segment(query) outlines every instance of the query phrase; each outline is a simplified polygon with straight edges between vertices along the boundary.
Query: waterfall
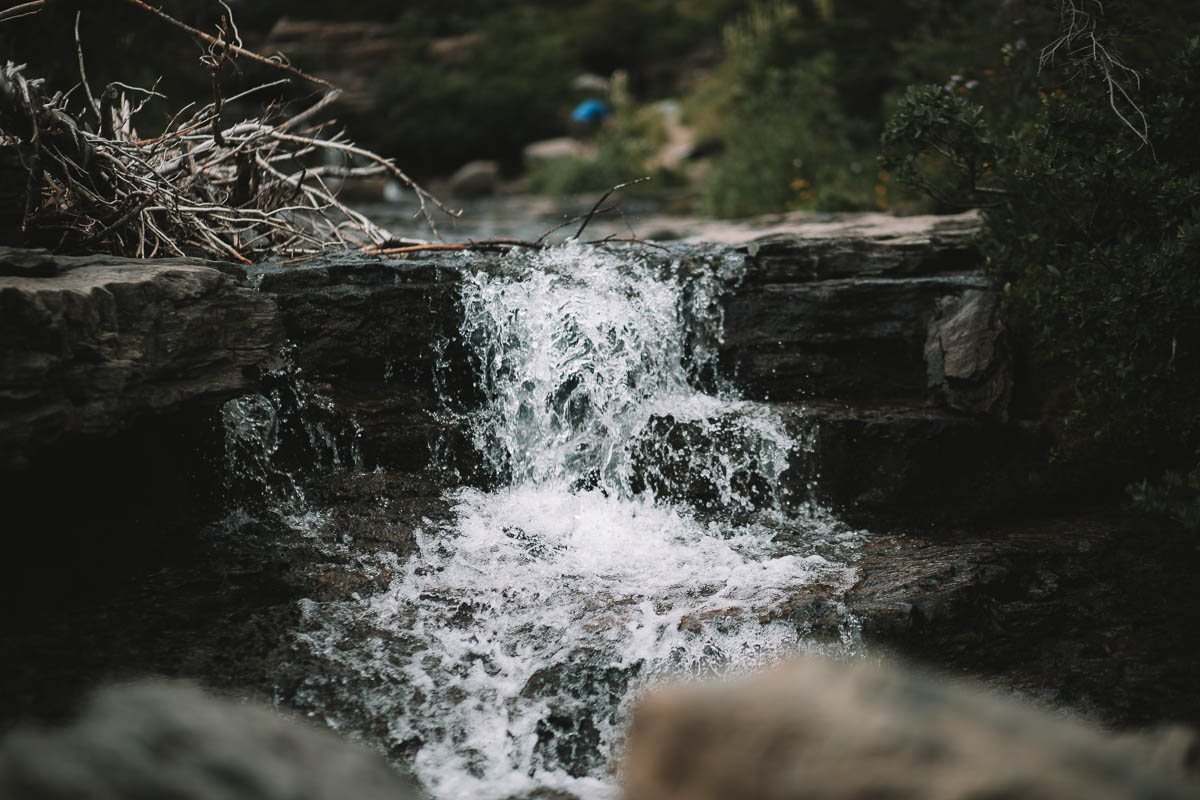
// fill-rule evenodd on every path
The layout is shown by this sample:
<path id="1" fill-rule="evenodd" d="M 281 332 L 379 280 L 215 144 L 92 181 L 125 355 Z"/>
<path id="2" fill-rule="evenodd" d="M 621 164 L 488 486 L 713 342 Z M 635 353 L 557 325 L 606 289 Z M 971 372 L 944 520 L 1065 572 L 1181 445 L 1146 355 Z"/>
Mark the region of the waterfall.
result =
<path id="1" fill-rule="evenodd" d="M 434 797 L 520 797 L 541 786 L 586 798 L 614 796 L 623 725 L 637 695 L 659 680 L 710 676 L 748 669 L 801 650 L 849 651 L 856 647 L 852 621 L 838 601 L 854 574 L 839 555 L 852 548 L 855 534 L 782 489 L 781 477 L 806 444 L 792 437 L 768 407 L 741 400 L 714 375 L 720 331 L 719 293 L 737 277 L 737 263 L 721 261 L 695 269 L 575 245 L 510 257 L 504 270 L 463 274 L 461 331 L 485 402 L 466 419 L 490 488 L 459 487 L 448 495 L 454 512 L 449 523 L 428 519 L 416 530 L 416 553 L 403 563 L 386 553 L 372 556 L 393 575 L 387 590 L 334 603 L 305 601 L 297 642 L 325 668 L 306 681 L 297 702 L 338 727 L 369 718 L 371 731 L 358 730 L 406 762 Z M 807 598 L 836 618 L 833 635 L 822 636 L 803 608 Z"/>

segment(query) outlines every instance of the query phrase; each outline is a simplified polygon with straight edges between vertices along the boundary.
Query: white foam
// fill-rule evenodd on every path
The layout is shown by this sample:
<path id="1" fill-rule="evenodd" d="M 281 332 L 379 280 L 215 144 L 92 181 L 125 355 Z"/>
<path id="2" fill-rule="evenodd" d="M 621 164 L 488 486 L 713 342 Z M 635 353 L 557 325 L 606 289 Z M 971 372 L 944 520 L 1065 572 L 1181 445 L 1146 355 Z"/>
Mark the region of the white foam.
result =
<path id="1" fill-rule="evenodd" d="M 474 438 L 505 486 L 493 493 L 463 487 L 452 494 L 455 522 L 416 531 L 416 553 L 402 565 L 386 591 L 358 602 L 306 606 L 300 641 L 331 663 L 350 668 L 360 679 L 334 686 L 314 679 L 305 697 L 333 723 L 340 724 L 339 704 L 387 721 L 389 743 L 416 742 L 415 771 L 435 797 L 504 797 L 546 785 L 590 798 L 615 797 L 611 767 L 629 705 L 638 692 L 663 677 L 698 676 L 751 668 L 801 649 L 854 647 L 852 637 L 821 645 L 808 639 L 786 604 L 819 584 L 834 598 L 854 581 L 853 569 L 813 554 L 784 550 L 773 539 L 780 527 L 828 543 L 846 538 L 830 516 L 788 517 L 777 488 L 793 452 L 803 450 L 768 407 L 694 390 L 688 368 L 713 357 L 713 335 L 696 336 L 696 325 L 717 325 L 719 278 L 662 279 L 662 270 L 578 247 L 565 247 L 513 265 L 511 274 L 465 276 L 463 334 L 480 368 L 487 405 L 471 422 Z M 670 498 L 686 495 L 687 475 L 700 476 L 709 494 L 702 519 L 691 504 Z M 850 631 L 853 623 L 841 608 L 840 619 Z"/>

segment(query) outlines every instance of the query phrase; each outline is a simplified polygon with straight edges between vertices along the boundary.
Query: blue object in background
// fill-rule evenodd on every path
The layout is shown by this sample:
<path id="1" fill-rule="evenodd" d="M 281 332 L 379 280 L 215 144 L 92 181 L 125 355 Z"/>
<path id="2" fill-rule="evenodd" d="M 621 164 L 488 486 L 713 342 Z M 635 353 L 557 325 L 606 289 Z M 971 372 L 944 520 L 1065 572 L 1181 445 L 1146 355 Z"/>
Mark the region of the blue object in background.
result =
<path id="1" fill-rule="evenodd" d="M 612 108 L 607 102 L 596 99 L 587 99 L 580 103 L 571 113 L 571 119 L 577 122 L 595 126 L 600 124 L 612 114 Z"/>

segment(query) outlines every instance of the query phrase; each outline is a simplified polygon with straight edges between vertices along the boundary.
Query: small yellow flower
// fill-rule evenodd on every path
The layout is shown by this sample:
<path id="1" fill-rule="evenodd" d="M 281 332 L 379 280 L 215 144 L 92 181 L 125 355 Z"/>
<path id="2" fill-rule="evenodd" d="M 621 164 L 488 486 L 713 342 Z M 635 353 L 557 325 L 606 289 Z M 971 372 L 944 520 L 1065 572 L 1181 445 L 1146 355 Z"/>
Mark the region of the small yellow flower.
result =
<path id="1" fill-rule="evenodd" d="M 798 191 L 803 189 L 808 186 L 808 182 L 802 178 L 796 178 L 790 185 L 792 189 Z"/>

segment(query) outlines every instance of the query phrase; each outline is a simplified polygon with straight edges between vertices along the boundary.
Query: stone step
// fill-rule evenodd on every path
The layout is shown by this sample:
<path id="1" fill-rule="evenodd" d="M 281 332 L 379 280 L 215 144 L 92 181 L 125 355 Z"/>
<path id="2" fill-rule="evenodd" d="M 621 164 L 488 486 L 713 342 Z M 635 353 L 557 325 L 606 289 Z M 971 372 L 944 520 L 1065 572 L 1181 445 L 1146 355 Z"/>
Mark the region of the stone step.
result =
<path id="1" fill-rule="evenodd" d="M 723 300 L 725 338 L 720 349 L 720 370 L 752 399 L 783 401 L 827 399 L 874 404 L 921 403 L 929 395 L 926 348 L 942 307 L 959 305 L 966 295 L 991 292 L 991 283 L 980 271 L 981 257 L 971 240 L 979 225 L 976 214 L 958 216 L 836 220 L 804 226 L 800 232 L 758 240 L 736 249 L 745 256 L 745 275 Z M 972 319 L 975 324 L 986 323 L 991 310 Z M 991 294 L 986 306 L 998 305 Z"/>
<path id="2" fill-rule="evenodd" d="M 1001 422 L 935 409 L 896 407 L 851 407 L 829 404 L 773 404 L 795 444 L 787 455 L 787 469 L 773 478 L 774 468 L 746 455 L 755 448 L 753 426 L 739 424 L 736 412 L 715 419 L 679 421 L 667 416 L 654 420 L 634 448 L 634 462 L 645 486 L 661 496 L 695 502 L 702 509 L 719 501 L 728 505 L 710 476 L 713 466 L 735 464 L 730 480 L 743 505 L 763 505 L 772 500 L 794 509 L 812 499 L 852 519 L 868 521 L 877 515 L 923 521 L 949 517 L 962 520 L 997 514 L 1019 497 L 1028 497 L 1032 490 L 1026 478 L 1046 447 L 1045 435 L 1037 425 L 1015 421 Z"/>
<path id="3" fill-rule="evenodd" d="M 738 288 L 725 303 L 725 336 L 719 354 L 721 371 L 752 399 L 789 401 L 815 397 L 860 402 L 920 403 L 926 395 L 927 379 L 924 351 L 930 324 L 943 298 L 957 298 L 969 291 L 988 291 L 990 282 L 980 274 L 968 273 L 926 277 L 902 278 L 857 278 L 778 284 L 746 284 Z"/>

